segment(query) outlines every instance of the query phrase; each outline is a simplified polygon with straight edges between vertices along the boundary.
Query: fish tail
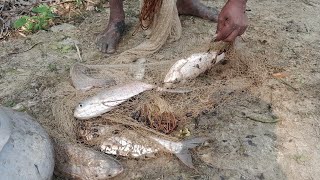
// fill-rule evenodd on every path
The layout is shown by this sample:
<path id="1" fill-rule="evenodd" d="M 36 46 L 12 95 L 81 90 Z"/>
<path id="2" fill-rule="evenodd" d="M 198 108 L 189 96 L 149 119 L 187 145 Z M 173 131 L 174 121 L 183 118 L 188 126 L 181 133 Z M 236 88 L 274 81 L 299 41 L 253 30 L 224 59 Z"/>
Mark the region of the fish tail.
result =
<path id="1" fill-rule="evenodd" d="M 200 145 L 206 141 L 210 139 L 209 138 L 203 137 L 196 137 L 198 138 L 189 139 L 181 142 L 182 144 L 182 149 L 178 152 L 174 154 L 187 166 L 193 169 L 194 168 L 190 151 L 188 150 L 195 147 L 196 147 Z"/>

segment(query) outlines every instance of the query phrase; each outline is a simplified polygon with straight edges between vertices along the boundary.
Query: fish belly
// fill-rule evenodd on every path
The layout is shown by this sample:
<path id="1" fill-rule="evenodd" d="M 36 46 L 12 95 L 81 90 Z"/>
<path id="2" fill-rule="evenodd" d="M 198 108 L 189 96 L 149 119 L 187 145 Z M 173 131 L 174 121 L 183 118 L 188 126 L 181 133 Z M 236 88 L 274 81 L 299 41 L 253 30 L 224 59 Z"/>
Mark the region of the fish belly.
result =
<path id="1" fill-rule="evenodd" d="M 108 154 L 117 155 L 136 158 L 145 157 L 145 158 L 149 157 L 153 157 L 159 150 L 160 149 L 149 147 L 144 145 L 138 144 L 136 144 L 129 140 L 125 138 L 117 137 L 113 137 L 106 140 L 109 142 L 103 142 L 101 146 L 101 151 L 102 151 Z"/>

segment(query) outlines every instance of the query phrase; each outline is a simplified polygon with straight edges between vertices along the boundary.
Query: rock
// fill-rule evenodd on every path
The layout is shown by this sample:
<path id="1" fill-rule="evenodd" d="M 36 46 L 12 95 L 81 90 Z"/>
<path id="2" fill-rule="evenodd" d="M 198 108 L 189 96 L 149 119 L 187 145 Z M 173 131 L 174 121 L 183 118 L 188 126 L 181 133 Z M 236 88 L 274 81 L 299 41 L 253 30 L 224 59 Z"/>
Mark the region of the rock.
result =
<path id="1" fill-rule="evenodd" d="M 9 139 L 12 132 L 12 125 L 10 117 L 1 109 L 0 110 L 0 152 L 5 145 Z"/>
<path id="2" fill-rule="evenodd" d="M 66 23 L 61 24 L 56 26 L 54 26 L 50 28 L 52 30 L 50 31 L 57 32 L 71 32 L 76 30 L 77 29 L 74 25 Z"/>
<path id="3" fill-rule="evenodd" d="M 53 174 L 54 165 L 53 148 L 51 141 L 48 135 L 44 129 L 31 117 L 25 113 L 18 112 L 10 109 L 6 108 L 0 106 L 0 113 L 1 123 L 8 120 L 11 121 L 12 126 L 11 135 L 9 134 L 10 132 L 3 133 L 5 137 L 10 136 L 8 140 L 1 150 L 0 155 L 0 169 L 1 179 L 20 180 L 32 180 L 44 180 L 51 179 Z M 3 137 L 1 133 L 1 138 Z"/>
<path id="4" fill-rule="evenodd" d="M 101 152 L 76 144 L 62 142 L 56 141 L 58 142 L 54 142 L 55 156 L 56 161 L 55 172 L 56 175 L 61 176 L 68 179 L 80 179 L 84 180 L 101 179 L 107 179 L 112 178 L 123 172 L 123 166 L 117 160 L 110 156 Z"/>

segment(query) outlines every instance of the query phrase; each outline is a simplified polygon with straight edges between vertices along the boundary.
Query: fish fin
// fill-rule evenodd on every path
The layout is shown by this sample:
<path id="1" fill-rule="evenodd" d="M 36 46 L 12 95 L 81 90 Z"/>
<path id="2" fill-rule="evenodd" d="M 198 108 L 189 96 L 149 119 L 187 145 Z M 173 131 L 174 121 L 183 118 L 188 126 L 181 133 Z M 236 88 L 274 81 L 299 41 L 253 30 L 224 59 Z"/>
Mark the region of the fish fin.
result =
<path id="1" fill-rule="evenodd" d="M 223 54 L 216 55 L 216 59 L 215 64 L 216 64 L 224 59 L 225 55 L 225 53 L 221 53 Z"/>
<path id="2" fill-rule="evenodd" d="M 192 161 L 192 159 L 191 155 L 189 151 L 189 149 L 196 147 L 200 145 L 206 141 L 210 139 L 209 138 L 203 137 L 196 137 L 198 138 L 194 138 L 186 140 L 182 142 L 182 149 L 177 153 L 174 154 L 184 163 L 184 164 L 190 168 L 194 168 Z"/>
<path id="3" fill-rule="evenodd" d="M 175 154 L 182 162 L 183 163 L 190 168 L 194 169 L 194 168 L 191 155 L 188 149 L 187 149 L 185 150 L 184 150 L 176 154 Z"/>

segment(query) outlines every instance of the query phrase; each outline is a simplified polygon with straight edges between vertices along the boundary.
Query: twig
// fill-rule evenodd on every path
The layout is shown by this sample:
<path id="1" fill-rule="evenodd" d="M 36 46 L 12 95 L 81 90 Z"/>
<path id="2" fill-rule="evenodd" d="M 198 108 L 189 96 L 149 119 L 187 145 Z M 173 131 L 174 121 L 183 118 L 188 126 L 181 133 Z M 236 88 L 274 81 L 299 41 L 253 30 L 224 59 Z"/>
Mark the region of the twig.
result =
<path id="1" fill-rule="evenodd" d="M 267 118 L 261 115 L 257 114 L 249 114 L 247 115 L 246 113 L 245 117 L 250 119 L 251 120 L 258 122 L 265 123 L 275 123 L 279 121 L 279 119 L 275 119 L 271 117 L 269 118 Z"/>
<path id="2" fill-rule="evenodd" d="M 83 59 L 82 59 L 80 50 L 76 43 L 74 43 L 77 51 L 77 53 L 79 57 L 80 62 L 83 62 Z"/>
<path id="3" fill-rule="evenodd" d="M 314 5 L 313 2 L 308 1 L 310 0 L 302 0 L 303 3 L 310 6 L 316 7 L 315 3 Z"/>
<path id="4" fill-rule="evenodd" d="M 271 116 L 272 117 L 267 117 L 261 114 L 254 113 L 246 111 L 237 111 L 239 112 L 243 115 L 241 116 L 237 114 L 234 114 L 237 116 L 243 118 L 247 118 L 253 121 L 264 123 L 276 123 L 280 120 L 279 119 Z"/>
<path id="5" fill-rule="evenodd" d="M 70 0 L 68 1 L 62 1 L 64 2 L 55 3 L 55 5 L 58 5 L 68 3 L 76 2 L 76 0 Z"/>
<path id="6" fill-rule="evenodd" d="M 12 52 L 7 54 L 7 56 L 13 55 L 14 54 L 18 54 L 26 52 L 32 49 L 36 46 L 43 43 L 44 42 L 40 42 L 36 43 L 29 48 L 28 49 L 16 52 Z"/>
<path id="7" fill-rule="evenodd" d="M 291 89 L 295 91 L 298 91 L 298 89 L 294 87 L 287 82 L 283 80 L 278 78 L 273 78 L 275 79 L 287 86 Z"/>

